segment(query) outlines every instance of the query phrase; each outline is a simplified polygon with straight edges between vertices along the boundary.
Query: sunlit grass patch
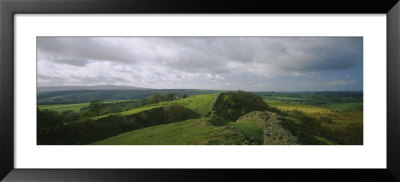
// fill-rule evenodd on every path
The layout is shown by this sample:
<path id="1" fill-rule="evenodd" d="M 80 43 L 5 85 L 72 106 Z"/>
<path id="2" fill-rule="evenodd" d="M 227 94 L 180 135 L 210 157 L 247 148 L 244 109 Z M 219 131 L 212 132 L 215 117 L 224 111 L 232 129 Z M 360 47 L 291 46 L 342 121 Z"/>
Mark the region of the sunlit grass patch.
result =
<path id="1" fill-rule="evenodd" d="M 262 128 L 257 124 L 252 122 L 242 121 L 244 122 L 233 122 L 229 124 L 233 126 L 234 126 L 242 133 L 248 138 L 255 141 L 255 143 L 260 145 L 263 144 L 264 140 L 264 136 Z"/>
<path id="2" fill-rule="evenodd" d="M 39 109 L 43 110 L 44 109 L 53 110 L 59 112 L 68 111 L 66 110 L 71 110 L 75 112 L 79 112 L 79 110 L 83 107 L 89 106 L 89 103 L 80 103 L 76 104 L 68 104 L 50 105 L 38 105 Z"/>
<path id="3" fill-rule="evenodd" d="M 210 107 L 214 99 L 216 98 L 217 94 L 203 94 L 199 95 L 196 95 L 189 97 L 185 99 L 178 100 L 165 102 L 155 103 L 157 104 L 152 104 L 137 108 L 117 113 L 114 113 L 98 116 L 92 118 L 90 118 L 95 120 L 98 119 L 103 118 L 113 114 L 122 115 L 130 115 L 138 113 L 144 111 L 156 108 L 167 106 L 176 103 L 192 110 L 193 110 L 199 114 L 203 117 L 207 116 L 209 115 Z"/>
<path id="4" fill-rule="evenodd" d="M 190 119 L 185 121 L 174 123 L 155 126 L 124 133 L 110 138 L 93 143 L 93 145 L 180 145 L 203 144 L 240 144 L 245 140 L 244 135 L 232 126 L 214 126 L 209 123 L 207 118 L 201 118 L 197 119 Z"/>

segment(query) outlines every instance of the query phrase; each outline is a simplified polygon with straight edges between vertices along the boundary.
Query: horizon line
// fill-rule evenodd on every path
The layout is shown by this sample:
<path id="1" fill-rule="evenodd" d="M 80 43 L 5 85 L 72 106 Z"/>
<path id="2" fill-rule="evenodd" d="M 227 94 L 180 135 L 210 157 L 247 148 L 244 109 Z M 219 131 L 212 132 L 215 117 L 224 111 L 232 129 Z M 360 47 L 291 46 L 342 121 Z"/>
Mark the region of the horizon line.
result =
<path id="1" fill-rule="evenodd" d="M 220 91 L 237 91 L 256 92 L 363 92 L 363 90 L 313 90 L 315 91 L 309 90 L 296 90 L 284 91 L 264 90 L 254 90 L 234 89 L 216 89 L 196 88 L 150 88 L 133 86 L 121 85 L 73 85 L 57 85 L 59 86 L 53 85 L 37 85 L 37 90 L 39 86 L 40 87 L 84 87 L 103 86 L 116 86 L 131 87 L 140 88 L 136 90 L 201 90 Z M 128 89 L 121 89 L 115 88 L 117 89 L 105 89 L 108 90 L 130 90 Z"/>

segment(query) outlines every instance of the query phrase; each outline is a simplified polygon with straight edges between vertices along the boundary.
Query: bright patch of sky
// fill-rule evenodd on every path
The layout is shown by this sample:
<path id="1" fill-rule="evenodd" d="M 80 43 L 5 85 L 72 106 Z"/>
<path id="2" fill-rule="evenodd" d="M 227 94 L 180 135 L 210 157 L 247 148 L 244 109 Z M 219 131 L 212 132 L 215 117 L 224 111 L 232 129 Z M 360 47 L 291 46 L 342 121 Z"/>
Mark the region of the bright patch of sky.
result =
<path id="1" fill-rule="evenodd" d="M 55 86 L 122 85 L 150 88 L 179 89 L 206 89 L 229 90 L 264 91 L 363 91 L 363 39 L 359 37 L 38 37 L 37 52 L 37 82 L 39 86 Z"/>

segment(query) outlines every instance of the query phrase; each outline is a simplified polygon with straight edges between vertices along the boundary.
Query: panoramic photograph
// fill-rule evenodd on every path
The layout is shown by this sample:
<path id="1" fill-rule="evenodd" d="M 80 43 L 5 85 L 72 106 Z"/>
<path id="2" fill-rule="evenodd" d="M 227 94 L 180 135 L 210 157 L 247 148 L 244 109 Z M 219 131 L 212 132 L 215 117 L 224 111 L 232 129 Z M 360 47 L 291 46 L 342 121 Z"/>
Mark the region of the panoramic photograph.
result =
<path id="1" fill-rule="evenodd" d="M 363 145 L 363 37 L 64 37 L 60 37 L 37 37 L 37 145 Z"/>

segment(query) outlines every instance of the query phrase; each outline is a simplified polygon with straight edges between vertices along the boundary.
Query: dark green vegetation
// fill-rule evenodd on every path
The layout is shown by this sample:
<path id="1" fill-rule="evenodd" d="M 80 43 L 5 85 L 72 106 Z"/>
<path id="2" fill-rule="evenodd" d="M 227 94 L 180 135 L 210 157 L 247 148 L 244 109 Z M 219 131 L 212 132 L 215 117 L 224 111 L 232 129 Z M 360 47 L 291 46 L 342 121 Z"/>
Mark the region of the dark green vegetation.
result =
<path id="1" fill-rule="evenodd" d="M 106 117 L 95 120 L 89 119 L 85 119 L 81 121 L 74 121 L 70 123 L 65 123 L 65 120 L 60 120 L 60 122 L 54 122 L 53 125 L 49 124 L 51 120 L 60 115 L 44 113 L 42 112 L 49 112 L 46 110 L 42 111 L 38 110 L 38 116 L 46 115 L 51 118 L 43 117 L 38 121 L 38 144 L 86 144 L 122 133 L 146 127 L 169 123 L 182 121 L 191 118 L 197 117 L 199 115 L 191 110 L 176 104 L 171 104 L 173 105 L 146 110 L 137 114 L 124 116 L 118 115 L 110 115 Z"/>
<path id="2" fill-rule="evenodd" d="M 239 91 L 236 92 L 221 93 L 217 99 L 216 102 L 211 109 L 211 112 L 216 116 L 227 119 L 229 121 L 236 121 L 239 117 L 252 111 L 259 111 L 266 110 L 268 107 L 261 97 L 248 92 Z"/>
<path id="3" fill-rule="evenodd" d="M 283 121 L 291 133 L 297 137 L 302 144 L 312 145 L 325 144 L 362 144 L 362 92 L 284 93 L 260 92 L 254 94 L 244 91 L 215 93 L 217 91 L 191 90 L 140 90 L 108 90 L 106 91 L 63 91 L 39 93 L 38 97 L 44 105 L 38 105 L 37 143 L 46 145 L 57 144 L 97 144 L 120 145 L 148 144 L 156 145 L 215 144 L 263 144 L 264 137 L 262 126 L 258 125 L 251 121 L 235 122 L 239 117 L 253 111 L 270 111 L 282 116 Z"/>

